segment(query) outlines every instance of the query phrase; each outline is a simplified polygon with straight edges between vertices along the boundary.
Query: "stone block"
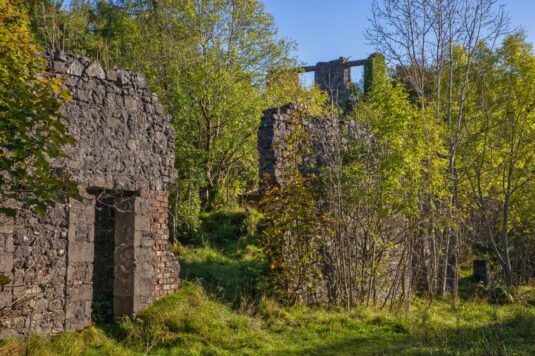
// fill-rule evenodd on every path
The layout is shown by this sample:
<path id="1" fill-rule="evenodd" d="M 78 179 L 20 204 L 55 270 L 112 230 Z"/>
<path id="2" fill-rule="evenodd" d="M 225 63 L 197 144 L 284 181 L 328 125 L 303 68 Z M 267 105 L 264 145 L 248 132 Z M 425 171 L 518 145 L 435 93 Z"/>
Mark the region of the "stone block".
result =
<path id="1" fill-rule="evenodd" d="M 104 71 L 101 65 L 97 62 L 92 62 L 86 69 L 84 73 L 90 77 L 92 77 L 100 79 L 105 79 L 106 76 Z"/>
<path id="2" fill-rule="evenodd" d="M 106 73 L 106 79 L 109 81 L 116 82 L 117 80 L 117 72 L 114 70 L 107 70 Z"/>
<path id="3" fill-rule="evenodd" d="M 142 231 L 146 232 L 150 231 L 150 219 L 148 215 L 140 214 L 136 214 L 135 219 L 135 231 Z M 137 208 L 136 211 L 138 210 Z"/>
<path id="4" fill-rule="evenodd" d="M 92 260 L 85 262 L 79 262 L 69 261 L 69 264 L 67 268 L 67 285 L 79 285 L 91 283 L 92 276 L 93 270 L 92 264 Z"/>
<path id="5" fill-rule="evenodd" d="M 79 62 L 75 60 L 71 62 L 67 67 L 66 73 L 72 75 L 77 76 L 81 76 L 83 72 L 84 68 L 84 66 Z"/>
<path id="6" fill-rule="evenodd" d="M 130 73 L 128 73 L 128 71 L 120 69 L 118 70 L 117 71 L 117 76 L 118 78 L 117 83 L 122 86 L 132 85 L 131 84 Z"/>
<path id="7" fill-rule="evenodd" d="M 134 85 L 135 86 L 140 89 L 146 89 L 147 87 L 147 82 L 145 78 L 141 75 L 137 73 L 133 73 L 132 76 L 132 82 Z"/>
<path id="8" fill-rule="evenodd" d="M 65 72 L 66 68 L 65 67 L 65 63 L 61 61 L 54 61 L 53 64 L 53 70 L 56 72 L 62 73 Z"/>
<path id="9" fill-rule="evenodd" d="M 93 289 L 91 285 L 79 285 L 81 286 L 77 286 L 67 287 L 66 292 L 68 301 L 91 301 L 93 296 Z"/>
<path id="10" fill-rule="evenodd" d="M 91 303 L 87 301 L 69 301 L 66 306 L 65 323 L 65 328 L 72 330 L 80 330 L 85 327 L 91 324 Z"/>
<path id="11" fill-rule="evenodd" d="M 70 264 L 71 263 L 92 261 L 94 254 L 94 248 L 93 244 L 86 242 L 70 241 L 69 244 L 68 260 Z"/>

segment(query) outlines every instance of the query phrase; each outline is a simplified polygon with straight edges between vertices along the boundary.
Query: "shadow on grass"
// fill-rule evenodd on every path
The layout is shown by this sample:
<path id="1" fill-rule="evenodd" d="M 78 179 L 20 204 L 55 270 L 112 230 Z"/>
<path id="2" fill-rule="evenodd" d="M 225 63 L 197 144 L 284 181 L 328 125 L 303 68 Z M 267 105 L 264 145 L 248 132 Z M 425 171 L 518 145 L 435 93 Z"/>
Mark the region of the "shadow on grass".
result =
<path id="1" fill-rule="evenodd" d="M 258 282 L 260 277 L 265 271 L 265 264 L 259 252 L 258 243 L 259 227 L 263 217 L 255 210 L 221 210 L 210 213 L 206 213 L 201 216 L 201 228 L 195 241 L 181 250 L 177 257 L 181 265 L 180 279 L 201 284 L 209 296 L 231 305 L 235 308 L 239 307 L 245 301 L 254 301 L 258 296 Z"/>
<path id="2" fill-rule="evenodd" d="M 479 327 L 445 327 L 432 337 L 423 337 L 424 330 L 416 330 L 409 334 L 399 330 L 385 330 L 384 328 L 368 329 L 363 333 L 357 330 L 354 335 L 348 335 L 332 341 L 326 340 L 314 340 L 310 346 L 297 349 L 290 347 L 284 350 L 278 350 L 273 354 L 282 355 L 387 355 L 395 354 L 422 355 L 517 355 L 535 355 L 535 316 L 519 314 L 511 318 L 498 322 Z"/>
<path id="3" fill-rule="evenodd" d="M 243 259 L 234 259 L 223 256 L 208 256 L 195 259 L 179 258 L 181 266 L 181 279 L 187 281 L 195 282 L 201 284 L 207 293 L 207 294 L 216 299 L 230 304 L 234 307 L 239 307 L 244 298 L 248 300 L 254 300 L 258 295 L 258 281 L 265 267 L 263 261 L 256 259 L 245 260 Z"/>

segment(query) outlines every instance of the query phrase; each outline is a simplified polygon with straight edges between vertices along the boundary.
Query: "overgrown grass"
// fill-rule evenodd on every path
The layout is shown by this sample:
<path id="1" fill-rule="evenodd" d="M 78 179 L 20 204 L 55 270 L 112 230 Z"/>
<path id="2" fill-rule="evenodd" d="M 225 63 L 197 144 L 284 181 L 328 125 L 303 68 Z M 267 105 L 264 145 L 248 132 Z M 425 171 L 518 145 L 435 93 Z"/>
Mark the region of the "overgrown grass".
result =
<path id="1" fill-rule="evenodd" d="M 223 210 L 201 216 L 202 224 L 197 243 L 187 246 L 178 245 L 174 246 L 174 251 L 177 256 L 181 266 L 181 279 L 201 284 L 209 295 L 231 305 L 235 308 L 247 308 L 251 303 L 255 303 L 259 296 L 258 284 L 260 277 L 264 272 L 266 265 L 258 245 L 258 231 L 260 227 L 262 216 L 254 210 L 247 210 L 238 209 L 227 211 Z"/>
<path id="2" fill-rule="evenodd" d="M 182 354 L 188 355 L 201 354 L 381 354 L 531 354 L 535 353 L 535 309 L 517 305 L 495 306 L 473 302 L 464 303 L 456 307 L 448 301 L 437 301 L 427 310 L 425 302 L 417 300 L 413 305 L 392 311 L 365 308 L 348 310 L 333 308 L 313 308 L 298 306 L 284 309 L 272 301 L 264 299 L 257 304 L 254 314 L 250 315 L 236 312 L 228 305 L 208 296 L 201 285 L 185 281 L 178 293 L 164 298 L 142 312 L 137 321 L 123 321 L 110 330 L 105 331 L 92 326 L 79 333 L 67 332 L 49 341 L 32 337 L 30 348 L 32 355 L 118 355 L 150 353 L 155 355 Z M 23 354 L 25 346 L 22 340 L 9 340 L 0 344 L 0 355 L 16 355 Z"/>
<path id="3" fill-rule="evenodd" d="M 415 299 L 412 304 L 389 310 L 369 308 L 344 309 L 296 306 L 285 308 L 258 293 L 257 281 L 264 264 L 255 242 L 255 233 L 243 227 L 248 218 L 238 219 L 235 214 L 247 213 L 234 211 L 232 216 L 237 219 L 230 228 L 222 215 L 211 231 L 204 230 L 203 239 L 195 246 L 174 246 L 182 265 L 182 284 L 179 292 L 162 299 L 140 313 L 136 321 L 127 320 L 103 327 L 90 327 L 78 333 L 66 332 L 50 340 L 32 337 L 29 346 L 31 355 L 193 355 L 206 354 L 293 355 L 365 354 L 452 355 L 461 354 L 490 355 L 535 354 L 535 308 L 526 302 L 499 306 L 486 303 L 475 297 L 454 303 L 450 300 L 435 300 L 430 307 L 425 299 Z M 0 355 L 19 355 L 25 353 L 25 340 L 5 340 L 0 343 Z M 522 300 L 530 300 L 535 294 L 535 289 L 526 287 L 521 290 Z M 225 231 L 235 230 L 222 238 L 219 226 Z"/>

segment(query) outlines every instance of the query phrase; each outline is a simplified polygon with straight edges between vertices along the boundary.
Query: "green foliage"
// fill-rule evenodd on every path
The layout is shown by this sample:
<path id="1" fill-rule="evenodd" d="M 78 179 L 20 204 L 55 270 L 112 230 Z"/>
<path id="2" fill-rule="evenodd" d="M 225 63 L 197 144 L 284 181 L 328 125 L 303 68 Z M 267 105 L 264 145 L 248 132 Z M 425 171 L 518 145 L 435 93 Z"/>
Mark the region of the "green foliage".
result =
<path id="1" fill-rule="evenodd" d="M 109 293 L 93 293 L 92 306 L 92 312 L 91 316 L 92 322 L 98 325 L 102 325 L 111 322 L 113 319 L 113 297 L 110 297 Z"/>
<path id="2" fill-rule="evenodd" d="M 143 73 L 171 115 L 176 129 L 176 166 L 180 176 L 173 190 L 171 205 L 175 235 L 178 239 L 192 237 L 200 227 L 199 212 L 213 210 L 225 206 L 237 206 L 258 188 L 257 168 L 256 131 L 263 110 L 290 97 L 301 97 L 313 105 L 320 92 L 309 93 L 296 87 L 285 93 L 272 87 L 266 88 L 265 81 L 268 72 L 279 73 L 284 70 L 295 67 L 295 61 L 288 56 L 293 44 L 278 39 L 273 19 L 258 0 L 235 1 L 227 0 L 171 0 L 159 1 L 117 0 L 113 1 L 76 1 L 64 6 L 54 1 L 28 3 L 32 16 L 32 27 L 38 39 L 44 44 L 61 43 L 60 48 L 101 60 L 105 66 L 119 66 Z"/>
<path id="3" fill-rule="evenodd" d="M 266 108 L 275 107 L 280 107 L 292 103 L 297 105 L 306 107 L 311 115 L 320 116 L 328 116 L 332 115 L 327 106 L 328 101 L 328 96 L 325 91 L 321 91 L 317 85 L 311 88 L 307 88 L 300 83 L 299 78 L 299 71 L 293 68 L 282 67 L 271 69 L 267 78 L 266 88 L 263 92 L 263 97 L 266 102 Z"/>
<path id="4" fill-rule="evenodd" d="M 204 215 L 204 221 L 210 220 L 205 247 L 175 246 L 182 267 L 181 274 L 182 281 L 179 291 L 158 301 L 138 314 L 136 320 L 125 320 L 103 326 L 91 326 L 79 332 L 65 332 L 51 339 L 31 337 L 29 347 L 31 355 L 103 355 L 236 354 L 240 355 L 307 354 L 381 353 L 388 354 L 491 354 L 499 349 L 511 354 L 532 354 L 535 350 L 532 340 L 535 336 L 535 307 L 516 304 L 499 306 L 489 304 L 477 298 L 453 302 L 448 299 L 437 299 L 430 305 L 428 300 L 416 298 L 409 304 L 396 305 L 393 309 L 318 307 L 295 306 L 285 307 L 271 299 L 260 296 L 246 300 L 251 290 L 244 290 L 246 273 L 261 273 L 265 264 L 252 261 L 260 261 L 262 256 L 253 243 L 240 245 L 238 241 L 245 237 L 248 221 L 257 221 L 257 212 L 214 212 L 213 220 L 208 214 Z M 236 221 L 242 234 L 236 237 L 223 249 L 210 246 L 216 227 L 215 221 L 227 224 L 231 220 Z M 23 339 L 7 339 L 0 342 L 0 355 L 23 355 L 26 346 Z M 535 288 L 526 286 L 522 291 L 523 299 L 535 300 Z M 248 272 L 242 268 L 250 261 Z"/>
<path id="5" fill-rule="evenodd" d="M 245 209 L 234 209 L 232 210 L 219 210 L 209 213 L 203 213 L 200 217 L 202 222 L 200 232 L 201 236 L 206 234 L 209 240 L 217 244 L 223 244 L 238 241 L 243 238 L 247 238 L 254 239 L 258 232 L 259 224 L 263 218 L 262 214 L 253 209 L 243 210 Z"/>
<path id="6" fill-rule="evenodd" d="M 387 78 L 387 69 L 385 60 L 384 56 L 379 53 L 375 53 L 370 55 L 364 66 L 363 81 L 363 88 L 364 94 L 368 94 L 370 90 L 378 85 L 382 85 Z"/>
<path id="7" fill-rule="evenodd" d="M 359 136 L 335 147 L 333 156 L 320 171 L 321 192 L 319 197 L 326 211 L 330 213 L 335 234 L 330 245 L 329 257 L 335 262 L 330 282 L 335 286 L 345 286 L 336 290 L 336 303 L 346 306 L 377 303 L 381 299 L 396 299 L 404 296 L 395 294 L 404 288 L 397 279 L 391 276 L 392 270 L 401 271 L 420 256 L 419 246 L 431 246 L 433 229 L 444 225 L 447 217 L 441 216 L 438 206 L 443 205 L 445 190 L 445 160 L 439 157 L 445 154 L 442 144 L 442 128 L 434 119 L 431 110 L 412 104 L 404 87 L 399 84 L 394 85 L 387 77 L 384 60 L 379 54 L 371 57 L 366 76 L 366 92 L 355 105 L 352 117 L 356 122 L 352 123 L 359 131 Z M 347 137 L 343 132 L 337 140 L 342 141 Z M 381 298 L 377 298 L 381 290 L 386 291 Z M 423 270 L 426 266 L 417 266 Z"/>
<path id="8" fill-rule="evenodd" d="M 377 54 L 372 56 L 366 76 L 366 95 L 356 107 L 353 115 L 369 136 L 364 135 L 358 142 L 353 142 L 344 158 L 345 181 L 349 183 L 360 181 L 359 184 L 347 186 L 344 190 L 352 194 L 368 196 L 365 200 L 376 205 L 380 216 L 387 217 L 400 213 L 409 219 L 418 216 L 422 197 L 430 194 L 440 198 L 444 193 L 443 188 L 445 183 L 443 175 L 446 162 L 439 157 L 446 154 L 440 143 L 443 133 L 441 127 L 434 122 L 430 111 L 412 104 L 408 99 L 408 93 L 402 85 L 395 85 L 388 80 L 384 58 Z"/>
<path id="9" fill-rule="evenodd" d="M 156 5 L 151 2 L 126 2 L 125 6 L 136 12 L 136 18 L 126 18 L 131 24 L 125 27 L 132 41 L 118 43 L 117 63 L 142 72 L 148 77 L 153 89 L 158 91 L 173 117 L 177 132 L 177 168 L 180 174 L 176 197 L 178 210 L 186 205 L 197 209 L 211 210 L 224 205 L 237 205 L 238 196 L 255 188 L 257 155 L 255 141 L 256 129 L 263 110 L 268 106 L 262 95 L 263 81 L 269 69 L 289 64 L 288 53 L 290 45 L 275 38 L 276 31 L 272 19 L 258 1 L 217 1 L 183 0 L 160 2 Z"/>
<path id="10" fill-rule="evenodd" d="M 100 54 L 106 52 L 102 50 L 102 43 L 99 43 L 99 38 L 89 29 L 95 25 L 95 19 L 91 0 L 76 0 L 72 1 L 54 0 L 26 0 L 25 5 L 28 10 L 31 25 L 31 29 L 35 40 L 42 46 L 57 51 L 63 51 L 91 57 L 108 62 Z M 100 26 L 95 26 L 94 30 L 100 29 Z"/>
<path id="11" fill-rule="evenodd" d="M 532 93 L 535 89 L 535 57 L 532 48 L 521 34 L 514 34 L 507 37 L 500 48 L 494 51 L 482 48 L 479 65 L 485 69 L 485 76 L 477 82 L 477 88 L 469 104 L 464 125 L 468 138 L 461 155 L 462 168 L 467 177 L 464 187 L 466 196 L 474 208 L 481 214 L 484 242 L 494 258 L 501 265 L 506 285 L 511 288 L 513 281 L 513 273 L 519 276 L 523 274 L 521 270 L 513 271 L 510 253 L 515 231 L 528 231 L 533 225 L 533 202 L 528 198 L 534 195 L 533 181 L 535 177 L 535 104 Z M 529 246 L 529 238 L 519 237 L 524 241 L 514 241 L 516 246 Z M 516 258 L 526 258 L 521 254 L 517 254 Z M 532 269 L 526 266 L 528 271 Z"/>
<path id="12" fill-rule="evenodd" d="M 46 207 L 63 198 L 65 193 L 75 194 L 75 188 L 62 173 L 53 168 L 53 161 L 65 157 L 61 146 L 74 142 L 66 132 L 60 116 L 57 112 L 60 106 L 58 96 L 67 101 L 70 95 L 61 88 L 62 84 L 58 78 L 48 78 L 44 70 L 45 61 L 36 54 L 42 50 L 31 43 L 28 19 L 20 2 L 3 0 L 0 3 L 0 213 L 15 214 L 16 210 L 6 202 L 11 199 L 25 203 L 28 207 L 42 214 L 46 211 Z"/>
<path id="13" fill-rule="evenodd" d="M 255 210 L 233 209 L 235 210 L 222 210 L 201 214 L 202 224 L 194 245 L 201 245 L 196 248 L 191 245 L 187 246 L 176 246 L 176 251 L 181 267 L 181 278 L 184 280 L 200 282 L 209 294 L 230 303 L 237 308 L 246 309 L 250 303 L 258 298 L 260 292 L 258 285 L 259 278 L 265 271 L 265 259 L 257 245 L 262 222 L 263 216 Z"/>

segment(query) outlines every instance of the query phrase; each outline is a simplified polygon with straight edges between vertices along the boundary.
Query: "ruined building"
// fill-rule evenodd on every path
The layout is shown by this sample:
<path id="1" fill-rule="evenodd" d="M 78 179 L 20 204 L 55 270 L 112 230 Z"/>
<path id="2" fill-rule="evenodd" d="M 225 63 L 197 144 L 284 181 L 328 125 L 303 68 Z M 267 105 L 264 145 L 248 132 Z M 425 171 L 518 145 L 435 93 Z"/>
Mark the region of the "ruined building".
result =
<path id="1" fill-rule="evenodd" d="M 347 107 L 350 97 L 350 86 L 352 82 L 351 73 L 351 68 L 357 66 L 362 66 L 366 64 L 367 60 L 355 60 L 351 61 L 345 57 L 340 57 L 339 59 L 326 62 L 319 62 L 314 66 L 309 66 L 301 67 L 300 69 L 305 72 L 314 72 L 314 80 L 321 90 L 326 91 L 330 98 L 341 107 L 343 108 Z"/>
<path id="2" fill-rule="evenodd" d="M 67 171 L 78 184 L 82 199 L 59 202 L 43 218 L 23 211 L 15 218 L 0 217 L 0 271 L 12 281 L 0 288 L 0 337 L 24 334 L 31 330 L 42 335 L 51 335 L 66 329 L 78 330 L 90 324 L 96 310 L 116 316 L 133 316 L 143 307 L 178 288 L 178 263 L 167 249 L 168 236 L 167 217 L 168 187 L 177 175 L 174 169 L 174 130 L 156 95 L 148 91 L 146 80 L 140 75 L 123 70 L 105 70 L 97 63 L 84 58 L 58 54 L 47 57 L 49 68 L 64 77 L 73 99 L 62 105 L 61 112 L 66 119 L 68 132 L 77 142 L 65 150 L 70 159 L 54 162 L 56 167 Z"/>
<path id="3" fill-rule="evenodd" d="M 285 164 L 282 154 L 285 149 L 285 139 L 292 129 L 292 125 L 289 119 L 292 114 L 298 110 L 295 104 L 289 104 L 279 108 L 273 108 L 266 110 L 260 124 L 258 133 L 259 171 L 260 177 L 270 176 L 272 183 L 282 185 L 281 174 Z M 350 98 L 351 74 L 351 67 L 360 66 L 365 66 L 374 53 L 369 59 L 351 61 L 344 57 L 326 62 L 320 62 L 313 66 L 307 66 L 299 68 L 302 72 L 314 72 L 314 82 L 321 90 L 326 91 L 332 101 L 337 103 L 341 107 L 346 107 Z M 354 121 L 342 118 L 334 117 L 323 118 L 319 117 L 306 117 L 303 123 L 310 134 L 310 143 L 315 153 L 315 163 L 320 165 L 336 147 L 342 134 L 357 138 L 359 133 Z M 365 67 L 365 71 L 370 69 Z"/>
<path id="4" fill-rule="evenodd" d="M 298 124 L 307 132 L 307 143 L 311 149 L 310 157 L 304 157 L 305 163 L 307 159 L 314 167 L 335 167 L 348 143 L 372 139 L 369 131 L 352 118 L 342 117 L 319 117 L 307 115 L 304 110 L 295 104 L 289 104 L 278 108 L 273 108 L 265 111 L 258 130 L 259 174 L 262 180 L 267 176 L 270 184 L 284 187 L 285 172 L 294 162 L 287 153 L 295 144 L 290 144 L 287 139 Z M 348 267 L 366 259 L 366 247 L 361 238 L 365 233 L 353 215 L 351 218 L 342 217 L 345 224 L 343 232 L 331 239 L 324 240 L 319 251 L 320 258 L 321 279 L 311 291 L 305 286 L 299 293 L 300 301 L 311 304 L 332 304 L 347 303 L 351 295 L 363 294 L 363 288 L 355 283 L 351 285 L 345 285 L 342 292 L 340 286 L 347 281 Z M 411 281 L 411 267 L 409 259 L 398 252 L 394 239 L 380 242 L 393 247 L 385 252 L 389 258 L 378 282 L 377 293 L 373 298 L 382 299 L 389 298 L 393 299 L 407 295 Z M 315 80 L 321 89 L 326 90 L 332 100 L 344 106 L 349 97 L 350 67 L 354 65 L 366 65 L 368 60 L 350 62 L 344 57 L 337 60 L 318 64 L 313 67 L 304 67 L 304 71 L 316 71 Z M 320 205 L 333 217 L 341 211 L 333 212 L 329 203 L 319 201 Z M 365 66 L 364 79 L 371 77 L 374 63 Z M 398 226 L 396 217 L 392 217 L 391 230 L 394 237 Z M 353 269 L 362 271 L 360 264 Z M 351 281 L 357 281 L 356 277 Z"/>

